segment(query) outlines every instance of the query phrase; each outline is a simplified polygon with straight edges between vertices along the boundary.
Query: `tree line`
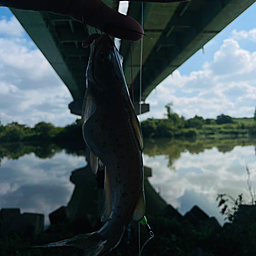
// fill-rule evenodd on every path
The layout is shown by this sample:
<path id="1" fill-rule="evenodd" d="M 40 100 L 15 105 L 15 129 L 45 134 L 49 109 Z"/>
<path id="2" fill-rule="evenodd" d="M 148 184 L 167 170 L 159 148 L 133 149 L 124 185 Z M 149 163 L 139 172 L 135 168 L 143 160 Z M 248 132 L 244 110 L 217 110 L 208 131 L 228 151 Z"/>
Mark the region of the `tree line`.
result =
<path id="1" fill-rule="evenodd" d="M 219 115 L 214 119 L 206 118 L 196 115 L 192 118 L 186 119 L 182 116 L 180 116 L 172 110 L 172 103 L 170 103 L 165 106 L 166 110 L 165 118 L 159 119 L 150 118 L 141 122 L 142 132 L 144 138 L 161 138 L 190 139 L 195 139 L 199 137 L 205 137 L 209 138 L 218 136 L 219 137 L 249 137 L 256 137 L 256 108 L 255 110 L 253 118 L 233 118 L 224 114 Z M 45 122 L 40 122 L 32 127 L 16 122 L 12 122 L 5 125 L 0 122 L 0 142 L 39 142 L 65 144 L 72 142 L 79 142 L 84 144 L 82 134 L 82 123 L 81 119 L 77 119 L 75 122 L 64 127 L 55 127 L 53 124 Z"/>
<path id="2" fill-rule="evenodd" d="M 223 114 L 217 116 L 216 119 L 210 118 L 205 119 L 201 116 L 196 115 L 192 118 L 186 120 L 184 116 L 180 116 L 176 113 L 172 111 L 172 103 L 165 105 L 166 111 L 166 118 L 162 119 L 158 119 L 150 118 L 142 122 L 141 125 L 144 138 L 155 138 L 164 137 L 180 139 L 194 139 L 200 137 L 226 137 L 230 136 L 237 137 L 242 137 L 246 136 L 255 137 L 256 135 L 256 108 L 253 118 L 233 118 L 227 115 Z"/>
<path id="3" fill-rule="evenodd" d="M 46 142 L 63 143 L 71 141 L 83 141 L 81 125 L 81 120 L 77 119 L 75 122 L 64 127 L 55 127 L 53 124 L 45 122 L 40 122 L 33 126 L 35 127 L 30 127 L 26 125 L 15 122 L 8 123 L 7 125 L 3 125 L 0 121 L 0 142 L 30 142 L 34 141 Z"/>

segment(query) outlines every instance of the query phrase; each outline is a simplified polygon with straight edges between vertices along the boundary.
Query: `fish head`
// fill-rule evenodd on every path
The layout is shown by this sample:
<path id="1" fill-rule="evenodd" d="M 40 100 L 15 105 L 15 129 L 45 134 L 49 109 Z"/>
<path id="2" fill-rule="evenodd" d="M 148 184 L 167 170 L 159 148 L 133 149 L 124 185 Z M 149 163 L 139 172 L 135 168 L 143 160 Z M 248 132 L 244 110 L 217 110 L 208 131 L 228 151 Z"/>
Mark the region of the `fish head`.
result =
<path id="1" fill-rule="evenodd" d="M 86 74 L 87 82 L 88 87 L 88 80 L 93 83 L 95 89 L 106 92 L 113 88 L 113 89 L 117 89 L 116 87 L 121 84 L 125 83 L 125 81 L 122 69 L 122 57 L 119 53 L 113 42 L 108 35 L 104 34 L 96 38 L 92 46 Z"/>

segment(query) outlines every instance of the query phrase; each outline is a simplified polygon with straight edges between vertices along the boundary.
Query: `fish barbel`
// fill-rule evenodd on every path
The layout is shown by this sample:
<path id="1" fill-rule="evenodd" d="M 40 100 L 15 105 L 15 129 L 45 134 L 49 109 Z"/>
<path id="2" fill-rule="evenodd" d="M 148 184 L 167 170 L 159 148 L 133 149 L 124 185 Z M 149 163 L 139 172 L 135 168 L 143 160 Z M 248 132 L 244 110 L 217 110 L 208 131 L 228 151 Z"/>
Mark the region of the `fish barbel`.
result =
<path id="1" fill-rule="evenodd" d="M 99 163 L 106 165 L 105 166 L 104 197 L 104 207 L 100 218 L 105 222 L 101 229 L 95 232 L 88 234 L 79 235 L 73 238 L 49 244 L 43 247 L 74 246 L 83 249 L 85 256 L 98 256 L 103 255 L 116 247 L 119 243 L 127 226 L 131 220 L 140 221 L 143 217 L 145 212 L 144 188 L 143 184 L 142 137 L 139 122 L 135 113 L 129 94 L 122 69 L 121 58 L 112 40 L 106 35 L 101 35 L 94 41 L 93 46 L 90 56 L 86 74 L 86 84 L 87 88 L 84 100 L 83 113 L 83 135 L 90 152 L 90 164 L 93 172 L 97 172 Z"/>

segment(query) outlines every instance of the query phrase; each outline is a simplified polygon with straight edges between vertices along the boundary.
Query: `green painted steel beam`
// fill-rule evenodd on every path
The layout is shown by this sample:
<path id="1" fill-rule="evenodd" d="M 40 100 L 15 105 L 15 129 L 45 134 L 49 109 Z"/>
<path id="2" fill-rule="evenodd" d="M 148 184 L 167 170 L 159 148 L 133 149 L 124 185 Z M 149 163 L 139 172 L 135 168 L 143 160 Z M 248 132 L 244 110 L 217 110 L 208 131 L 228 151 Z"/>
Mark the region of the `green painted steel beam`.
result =
<path id="1" fill-rule="evenodd" d="M 144 25 L 145 35 L 143 41 L 143 66 L 142 71 L 143 77 L 142 86 L 142 100 L 144 101 L 150 93 L 156 86 L 194 54 L 251 5 L 256 1 L 256 0 L 191 0 L 190 2 L 176 3 L 143 3 Z M 13 9 L 12 11 L 33 40 L 68 88 L 74 100 L 69 106 L 72 113 L 81 114 L 82 102 L 85 90 L 85 71 L 89 57 L 90 49 L 83 49 L 81 45 L 82 41 L 90 34 L 95 33 L 94 29 L 89 26 L 86 32 L 83 24 L 77 22 L 66 16 L 57 15 L 52 13 L 46 13 L 23 11 Z M 135 96 L 135 104 L 138 108 L 139 95 L 140 73 L 140 42 L 131 43 L 122 39 L 121 43 L 120 52 L 124 57 L 124 71 L 128 86 L 131 87 L 131 72 L 130 49 L 132 49 L 132 62 Z M 141 3 L 130 2 L 128 14 L 140 23 L 141 21 Z M 111 0 L 106 0 L 109 6 L 117 10 L 119 2 Z M 143 108 L 146 112 L 150 107 L 145 104 Z"/>
<path id="2" fill-rule="evenodd" d="M 23 10 L 12 9 L 13 14 L 16 16 L 21 24 L 43 54 L 65 84 L 68 88 L 74 100 L 82 100 L 82 96 L 85 90 L 78 85 L 71 71 L 70 67 L 66 61 L 69 57 L 64 54 L 65 50 L 62 46 L 58 36 L 54 30 L 52 29 L 51 22 L 47 22 L 46 16 L 47 14 L 42 12 L 22 11 Z M 84 55 L 88 56 L 88 52 Z"/>
<path id="3" fill-rule="evenodd" d="M 209 0 L 205 1 L 193 0 L 185 6 L 186 10 L 185 12 L 180 7 L 172 18 L 153 49 L 145 62 L 142 69 L 143 77 L 142 86 L 142 101 L 145 101 L 146 98 L 154 88 L 195 53 L 243 12 L 255 2 L 255 0 Z M 139 77 L 138 74 L 134 81 L 135 101 L 139 101 Z M 199 9 L 194 9 L 197 4 Z M 179 30 L 176 33 L 177 26 Z"/>

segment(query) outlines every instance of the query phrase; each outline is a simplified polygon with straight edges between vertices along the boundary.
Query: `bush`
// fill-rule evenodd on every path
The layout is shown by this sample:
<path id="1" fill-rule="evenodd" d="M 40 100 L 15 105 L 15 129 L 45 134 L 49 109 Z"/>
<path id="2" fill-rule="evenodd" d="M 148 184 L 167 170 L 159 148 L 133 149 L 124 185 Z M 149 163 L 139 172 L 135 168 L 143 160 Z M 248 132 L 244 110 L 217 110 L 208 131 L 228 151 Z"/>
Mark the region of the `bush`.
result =
<path id="1" fill-rule="evenodd" d="M 169 120 L 163 119 L 164 120 L 159 120 L 157 125 L 156 130 L 155 136 L 158 137 L 165 137 L 172 138 L 173 136 L 173 132 L 174 128 Z"/>
<path id="2" fill-rule="evenodd" d="M 197 135 L 196 129 L 190 128 L 188 129 L 182 129 L 176 133 L 175 132 L 175 137 L 177 138 L 192 139 L 196 139 Z"/>
<path id="3" fill-rule="evenodd" d="M 148 119 L 144 121 L 141 124 L 142 133 L 144 138 L 147 138 L 154 137 L 154 136 L 156 132 L 156 123 L 155 119 Z"/>
<path id="4" fill-rule="evenodd" d="M 252 137 L 256 137 L 256 127 L 252 127 L 248 129 L 249 133 L 249 136 Z"/>
<path id="5" fill-rule="evenodd" d="M 205 120 L 205 124 L 209 125 L 214 124 L 216 124 L 216 121 L 214 119 L 210 119 L 208 118 L 206 119 Z"/>
<path id="6" fill-rule="evenodd" d="M 192 128 L 201 129 L 203 124 L 204 124 L 204 119 L 201 117 L 196 115 L 194 118 L 189 119 L 185 121 L 185 128 Z"/>
<path id="7" fill-rule="evenodd" d="M 218 124 L 233 123 L 234 123 L 233 119 L 231 119 L 233 118 L 227 115 L 222 114 L 218 116 L 217 115 L 216 123 Z"/>

